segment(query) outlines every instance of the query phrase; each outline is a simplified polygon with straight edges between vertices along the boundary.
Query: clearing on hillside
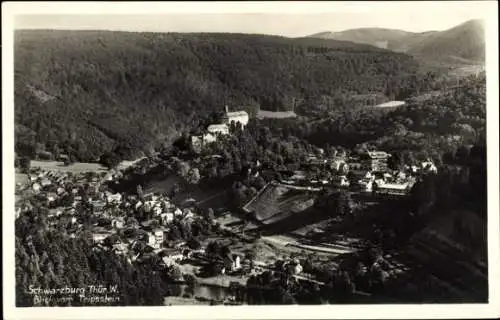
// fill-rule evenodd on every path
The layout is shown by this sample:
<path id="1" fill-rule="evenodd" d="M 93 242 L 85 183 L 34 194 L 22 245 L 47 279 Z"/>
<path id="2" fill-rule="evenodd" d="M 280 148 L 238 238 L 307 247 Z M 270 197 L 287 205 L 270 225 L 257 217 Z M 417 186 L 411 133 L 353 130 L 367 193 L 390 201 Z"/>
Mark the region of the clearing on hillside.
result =
<path id="1" fill-rule="evenodd" d="M 53 171 L 70 172 L 77 173 L 93 171 L 94 172 L 103 172 L 108 170 L 107 168 L 98 163 L 74 163 L 66 166 L 63 162 L 53 161 L 38 161 L 32 160 L 30 164 L 30 168 L 41 168 L 42 170 Z"/>
<path id="2" fill-rule="evenodd" d="M 257 118 L 262 119 L 266 118 L 277 119 L 293 118 L 297 116 L 295 112 L 291 111 L 275 111 L 259 110 L 257 116 Z"/>
<path id="3" fill-rule="evenodd" d="M 256 216 L 256 219 L 264 224 L 271 224 L 286 218 L 296 213 L 304 211 L 309 208 L 314 204 L 314 195 L 312 195 L 310 191 L 298 190 L 292 187 L 280 184 L 275 182 L 276 183 L 271 183 L 264 187 L 255 198 L 245 205 L 243 209 L 247 212 L 255 212 Z"/>

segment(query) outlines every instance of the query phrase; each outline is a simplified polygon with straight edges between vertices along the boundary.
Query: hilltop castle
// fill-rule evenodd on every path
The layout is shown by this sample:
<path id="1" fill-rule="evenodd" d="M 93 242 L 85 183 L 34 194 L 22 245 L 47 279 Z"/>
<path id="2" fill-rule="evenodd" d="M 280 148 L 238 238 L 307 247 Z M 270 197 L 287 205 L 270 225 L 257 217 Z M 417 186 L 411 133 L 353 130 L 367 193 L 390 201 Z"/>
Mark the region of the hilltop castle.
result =
<path id="1" fill-rule="evenodd" d="M 229 134 L 229 125 L 234 122 L 235 123 L 241 123 L 242 127 L 244 127 L 248 124 L 249 118 L 249 114 L 245 111 L 238 111 L 230 112 L 227 104 L 224 109 L 225 113 L 221 120 L 222 123 L 216 124 L 210 124 L 207 128 L 207 132 L 200 136 L 191 136 L 191 146 L 195 152 L 199 152 L 203 145 L 216 141 L 218 136 L 223 135 Z"/>
<path id="2" fill-rule="evenodd" d="M 224 117 L 223 122 L 229 125 L 232 122 L 238 123 L 237 122 L 241 123 L 243 127 L 247 125 L 249 120 L 249 116 L 247 112 L 245 111 L 238 111 L 230 112 L 228 107 L 226 104 L 225 109 L 225 113 Z"/>

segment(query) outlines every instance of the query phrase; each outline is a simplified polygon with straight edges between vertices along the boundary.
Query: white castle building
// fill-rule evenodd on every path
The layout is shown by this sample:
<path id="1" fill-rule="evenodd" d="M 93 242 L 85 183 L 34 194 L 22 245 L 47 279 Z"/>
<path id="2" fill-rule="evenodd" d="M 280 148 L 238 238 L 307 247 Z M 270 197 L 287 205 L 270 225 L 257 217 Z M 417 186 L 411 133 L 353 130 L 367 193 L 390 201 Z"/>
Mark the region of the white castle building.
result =
<path id="1" fill-rule="evenodd" d="M 247 125 L 249 120 L 249 116 L 247 112 L 245 111 L 239 111 L 229 112 L 228 106 L 226 104 L 225 109 L 225 113 L 224 122 L 228 124 L 231 124 L 231 122 L 235 122 L 235 123 L 239 122 L 241 123 L 243 127 Z"/>
<path id="2" fill-rule="evenodd" d="M 202 148 L 205 145 L 216 141 L 218 136 L 223 135 L 229 135 L 229 125 L 233 122 L 238 123 L 239 121 L 243 127 L 247 125 L 249 120 L 249 116 L 246 111 L 242 111 L 228 112 L 228 106 L 225 106 L 225 113 L 222 120 L 223 123 L 215 124 L 210 124 L 206 129 L 207 132 L 204 134 L 196 136 L 191 136 L 191 147 L 195 152 L 199 152 Z"/>

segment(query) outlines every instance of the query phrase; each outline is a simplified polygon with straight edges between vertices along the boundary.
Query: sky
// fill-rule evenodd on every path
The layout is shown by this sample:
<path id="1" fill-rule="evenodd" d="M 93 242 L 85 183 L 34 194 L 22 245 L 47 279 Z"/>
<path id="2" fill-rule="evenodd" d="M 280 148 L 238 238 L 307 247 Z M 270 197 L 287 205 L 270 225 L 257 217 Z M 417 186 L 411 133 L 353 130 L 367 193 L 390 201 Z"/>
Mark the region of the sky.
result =
<path id="1" fill-rule="evenodd" d="M 252 2 L 240 4 L 230 2 L 188 3 L 161 4 L 145 3 L 141 4 L 127 3 L 100 5 L 89 3 L 72 6 L 67 3 L 63 6 L 33 8 L 34 3 L 29 4 L 21 9 L 14 19 L 14 28 L 19 29 L 78 29 L 162 32 L 221 32 L 265 34 L 298 37 L 325 31 L 339 31 L 356 28 L 375 27 L 397 29 L 415 32 L 448 29 L 471 19 L 483 19 L 490 9 L 488 1 L 477 1 L 441 2 L 437 1 L 421 2 L 329 2 L 298 2 L 264 3 Z"/>

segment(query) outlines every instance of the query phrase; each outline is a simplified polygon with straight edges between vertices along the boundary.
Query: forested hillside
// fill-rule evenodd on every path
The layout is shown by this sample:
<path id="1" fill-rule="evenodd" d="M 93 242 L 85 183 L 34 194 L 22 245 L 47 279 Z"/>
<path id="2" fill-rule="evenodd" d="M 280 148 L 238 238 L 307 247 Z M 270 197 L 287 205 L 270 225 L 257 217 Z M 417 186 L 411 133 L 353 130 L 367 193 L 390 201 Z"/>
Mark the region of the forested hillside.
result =
<path id="1" fill-rule="evenodd" d="M 210 111 L 221 109 L 224 105 L 253 112 L 258 108 L 273 110 L 288 110 L 293 100 L 314 101 L 319 97 L 341 100 L 352 95 L 378 94 L 390 98 L 403 98 L 411 94 L 417 82 L 420 90 L 425 90 L 432 76 L 420 74 L 418 63 L 410 56 L 364 45 L 320 39 L 292 39 L 268 36 L 235 34 L 175 34 L 90 31 L 24 31 L 15 32 L 15 92 L 16 150 L 18 154 L 32 157 L 45 150 L 55 154 L 66 153 L 81 161 L 92 161 L 109 151 L 119 154 L 123 158 L 131 158 L 169 142 L 187 128 L 191 128 Z"/>
<path id="2" fill-rule="evenodd" d="M 270 127 L 272 131 L 279 131 L 285 140 L 290 135 L 306 140 L 319 146 L 341 146 L 347 148 L 364 147 L 384 150 L 393 153 L 403 152 L 407 162 L 413 162 L 417 156 L 420 160 L 431 156 L 436 161 L 441 161 L 444 155 L 452 158 L 459 145 L 468 145 L 478 143 L 485 146 L 486 138 L 486 82 L 485 73 L 462 80 L 458 87 L 449 89 L 444 89 L 434 95 L 423 95 L 418 98 L 409 99 L 407 105 L 392 111 L 382 111 L 371 108 L 346 108 L 332 111 L 325 113 L 317 120 L 312 121 L 308 120 L 298 122 L 293 120 L 268 120 L 260 124 Z"/>

